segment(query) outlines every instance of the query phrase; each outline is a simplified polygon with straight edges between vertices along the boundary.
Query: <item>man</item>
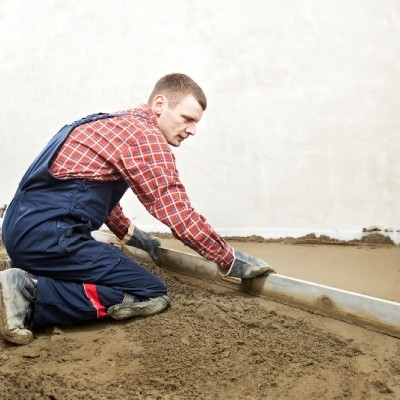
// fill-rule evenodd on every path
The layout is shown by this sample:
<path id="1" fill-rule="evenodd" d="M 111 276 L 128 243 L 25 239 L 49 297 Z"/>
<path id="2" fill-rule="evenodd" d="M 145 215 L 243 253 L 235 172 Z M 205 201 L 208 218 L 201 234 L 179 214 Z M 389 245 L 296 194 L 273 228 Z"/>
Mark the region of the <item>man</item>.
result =
<path id="1" fill-rule="evenodd" d="M 179 147 L 184 140 L 196 133 L 196 126 L 208 104 L 201 88 L 185 74 L 168 74 L 157 82 L 147 103 L 133 109 L 113 114 L 94 114 L 63 127 L 51 140 L 26 172 L 8 209 L 3 222 L 3 242 L 15 268 L 0 272 L 0 334 L 8 341 L 19 344 L 29 343 L 33 338 L 31 328 L 50 325 L 65 325 L 107 317 L 118 319 L 152 315 L 164 311 L 170 304 L 165 283 L 114 246 L 94 240 L 90 233 L 105 224 L 122 242 L 146 250 L 157 263 L 157 249 L 161 241 L 136 227 L 124 216 L 119 201 L 129 187 L 151 214 L 169 227 L 176 237 L 203 256 L 217 263 L 222 275 L 249 278 L 272 271 L 265 262 L 236 251 L 193 209 L 176 170 L 175 160 L 169 145 Z"/>

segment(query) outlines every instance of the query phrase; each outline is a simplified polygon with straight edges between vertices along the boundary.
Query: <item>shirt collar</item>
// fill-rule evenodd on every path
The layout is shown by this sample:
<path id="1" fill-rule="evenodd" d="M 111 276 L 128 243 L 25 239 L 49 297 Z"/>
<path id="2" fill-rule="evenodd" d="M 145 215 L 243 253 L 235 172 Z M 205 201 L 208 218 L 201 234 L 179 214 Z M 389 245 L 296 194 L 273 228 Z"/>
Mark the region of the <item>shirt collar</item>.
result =
<path id="1" fill-rule="evenodd" d="M 146 104 L 141 104 L 133 110 L 133 114 L 137 114 L 142 116 L 148 120 L 148 122 L 158 127 L 158 120 L 156 115 L 152 109 Z"/>

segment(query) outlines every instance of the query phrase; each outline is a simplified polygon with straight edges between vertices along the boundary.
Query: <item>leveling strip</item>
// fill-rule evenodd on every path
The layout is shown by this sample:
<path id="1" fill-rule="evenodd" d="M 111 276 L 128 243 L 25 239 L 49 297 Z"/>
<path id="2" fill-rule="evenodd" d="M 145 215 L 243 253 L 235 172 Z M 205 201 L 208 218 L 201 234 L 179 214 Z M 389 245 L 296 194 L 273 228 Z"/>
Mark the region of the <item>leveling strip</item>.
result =
<path id="1" fill-rule="evenodd" d="M 202 257 L 159 246 L 158 253 L 160 260 L 160 267 L 205 280 L 256 296 L 285 303 L 292 306 L 318 313 L 337 319 L 348 322 L 383 333 L 400 338 L 400 303 L 382 299 L 285 276 L 276 273 L 251 279 L 224 278 L 218 273 L 216 264 Z M 118 242 L 113 234 L 103 231 L 96 231 L 93 236 L 98 240 L 110 243 Z M 125 253 L 145 259 L 150 260 L 149 256 L 141 250 L 128 246 L 124 246 Z"/>

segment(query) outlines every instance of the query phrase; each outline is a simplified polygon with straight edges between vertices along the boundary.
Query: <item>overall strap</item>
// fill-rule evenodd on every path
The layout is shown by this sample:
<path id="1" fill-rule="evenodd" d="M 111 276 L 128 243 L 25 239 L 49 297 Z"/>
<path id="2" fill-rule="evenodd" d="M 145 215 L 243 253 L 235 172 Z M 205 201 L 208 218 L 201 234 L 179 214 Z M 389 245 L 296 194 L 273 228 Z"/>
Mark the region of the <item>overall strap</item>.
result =
<path id="1" fill-rule="evenodd" d="M 71 124 L 69 124 L 75 128 L 80 125 L 88 123 L 97 121 L 98 120 L 120 116 L 124 116 L 127 114 L 118 114 L 104 113 L 100 112 L 100 113 L 91 114 L 76 121 Z"/>
<path id="2" fill-rule="evenodd" d="M 91 114 L 76 121 L 69 125 L 74 128 L 78 127 L 80 125 L 97 121 L 102 119 L 118 117 L 124 117 L 130 115 L 135 116 L 133 117 L 144 119 L 145 117 L 141 115 L 135 114 L 122 114 L 110 113 L 106 113 L 98 112 L 100 113 Z"/>

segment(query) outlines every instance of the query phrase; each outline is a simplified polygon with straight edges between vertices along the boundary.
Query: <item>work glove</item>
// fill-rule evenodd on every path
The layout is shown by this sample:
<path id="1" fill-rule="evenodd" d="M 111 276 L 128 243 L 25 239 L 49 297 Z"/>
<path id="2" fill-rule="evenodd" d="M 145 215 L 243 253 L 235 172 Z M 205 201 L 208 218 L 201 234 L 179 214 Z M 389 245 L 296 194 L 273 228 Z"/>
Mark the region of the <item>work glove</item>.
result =
<path id="1" fill-rule="evenodd" d="M 150 256 L 157 265 L 159 260 L 157 249 L 161 244 L 160 239 L 153 236 L 141 230 L 135 226 L 131 235 L 127 234 L 124 239 L 124 244 L 130 246 L 146 251 Z"/>
<path id="2" fill-rule="evenodd" d="M 231 266 L 228 270 L 219 267 L 218 270 L 220 274 L 227 277 L 231 277 L 247 279 L 275 272 L 266 262 L 262 260 L 252 256 L 250 256 L 235 249 L 234 250 L 234 254 L 235 258 Z"/>

